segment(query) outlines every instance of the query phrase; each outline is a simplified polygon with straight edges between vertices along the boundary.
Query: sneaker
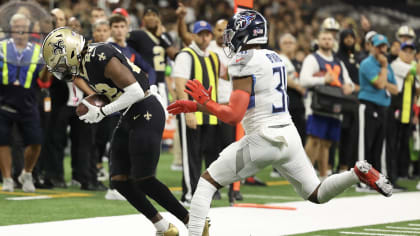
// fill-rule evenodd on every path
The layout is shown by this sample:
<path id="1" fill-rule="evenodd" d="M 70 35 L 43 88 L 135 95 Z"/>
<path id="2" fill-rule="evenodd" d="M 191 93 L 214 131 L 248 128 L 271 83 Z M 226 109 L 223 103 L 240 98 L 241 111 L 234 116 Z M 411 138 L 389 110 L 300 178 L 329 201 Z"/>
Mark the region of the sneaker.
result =
<path id="1" fill-rule="evenodd" d="M 3 191 L 14 192 L 14 182 L 12 178 L 3 178 L 2 192 Z"/>
<path id="2" fill-rule="evenodd" d="M 278 178 L 282 177 L 280 173 L 277 169 L 273 168 L 270 174 L 270 177 L 273 178 Z"/>
<path id="3" fill-rule="evenodd" d="M 170 223 L 169 226 L 169 228 L 164 232 L 158 231 L 156 232 L 156 236 L 179 236 L 179 230 L 175 227 L 176 226 Z"/>
<path id="4" fill-rule="evenodd" d="M 97 180 L 100 181 L 104 181 L 108 180 L 109 176 L 109 174 L 105 168 L 104 167 L 100 167 L 102 168 L 99 168 L 97 175 Z"/>
<path id="5" fill-rule="evenodd" d="M 126 200 L 126 198 L 122 195 L 115 189 L 108 189 L 106 194 L 105 197 L 106 200 Z"/>
<path id="6" fill-rule="evenodd" d="M 358 176 L 359 180 L 377 191 L 387 197 L 390 197 L 392 194 L 393 187 L 389 180 L 370 165 L 368 162 L 364 161 L 359 161 L 355 164 L 354 169 L 354 173 Z"/>
<path id="7" fill-rule="evenodd" d="M 33 182 L 32 173 L 28 172 L 22 172 L 20 176 L 19 175 L 18 180 L 22 185 L 22 190 L 25 192 L 35 192 L 35 187 Z"/>
<path id="8" fill-rule="evenodd" d="M 419 181 L 416 187 L 417 190 L 420 190 L 420 181 Z"/>
<path id="9" fill-rule="evenodd" d="M 254 176 L 250 177 L 249 177 L 245 179 L 244 183 L 245 185 L 262 186 L 266 186 L 266 183 Z"/>

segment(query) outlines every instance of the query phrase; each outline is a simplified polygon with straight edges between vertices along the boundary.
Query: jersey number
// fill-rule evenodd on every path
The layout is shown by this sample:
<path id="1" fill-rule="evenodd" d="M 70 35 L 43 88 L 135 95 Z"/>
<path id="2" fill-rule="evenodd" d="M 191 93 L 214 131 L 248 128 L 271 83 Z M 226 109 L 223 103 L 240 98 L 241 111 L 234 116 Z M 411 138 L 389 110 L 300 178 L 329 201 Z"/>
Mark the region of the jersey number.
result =
<path id="1" fill-rule="evenodd" d="M 99 84 L 95 84 L 94 87 L 96 91 L 97 92 L 106 96 L 112 101 L 119 97 L 121 94 L 122 96 L 122 92 L 119 92 L 117 88 L 113 88 L 108 85 L 109 84 L 103 83 L 97 83 Z"/>
<path id="2" fill-rule="evenodd" d="M 163 47 L 159 46 L 154 46 L 153 49 L 154 58 L 153 56 L 154 67 L 155 71 L 164 71 L 165 69 L 165 65 L 164 60 L 165 62 L 165 56 L 164 58 L 165 51 Z"/>
<path id="3" fill-rule="evenodd" d="M 285 90 L 287 86 L 287 82 L 286 77 L 285 68 L 284 66 L 282 67 L 274 67 L 273 70 L 273 76 L 275 77 L 276 81 L 279 81 L 279 83 L 276 87 L 276 89 L 279 93 L 276 95 L 280 96 L 279 99 L 275 99 L 281 101 L 281 104 L 276 102 L 277 103 L 272 105 L 272 111 L 273 113 L 284 112 L 286 109 L 286 100 L 288 103 L 288 98 L 286 93 Z"/>

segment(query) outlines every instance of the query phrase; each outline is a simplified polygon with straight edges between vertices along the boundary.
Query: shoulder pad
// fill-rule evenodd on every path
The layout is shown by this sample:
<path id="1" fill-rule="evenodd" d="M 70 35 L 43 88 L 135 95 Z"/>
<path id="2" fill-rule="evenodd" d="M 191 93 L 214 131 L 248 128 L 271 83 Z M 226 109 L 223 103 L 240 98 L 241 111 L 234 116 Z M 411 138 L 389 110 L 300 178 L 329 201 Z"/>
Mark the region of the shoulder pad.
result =
<path id="1" fill-rule="evenodd" d="M 253 57 L 254 51 L 252 50 L 248 50 L 246 51 L 242 51 L 238 53 L 234 56 L 233 61 L 230 63 L 235 64 L 246 65 L 251 59 Z"/>

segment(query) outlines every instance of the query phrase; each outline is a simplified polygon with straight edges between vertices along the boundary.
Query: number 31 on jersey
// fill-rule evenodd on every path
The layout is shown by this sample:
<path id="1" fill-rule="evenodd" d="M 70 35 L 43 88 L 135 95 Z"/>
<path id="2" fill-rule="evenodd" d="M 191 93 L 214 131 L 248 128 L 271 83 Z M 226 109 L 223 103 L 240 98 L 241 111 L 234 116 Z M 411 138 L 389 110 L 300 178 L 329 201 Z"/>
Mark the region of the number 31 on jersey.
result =
<path id="1" fill-rule="evenodd" d="M 272 112 L 274 113 L 283 112 L 287 111 L 288 102 L 288 96 L 286 91 L 287 87 L 287 79 L 286 70 L 284 65 L 279 65 L 281 66 L 276 66 L 272 68 L 273 74 L 273 76 L 277 84 L 275 88 L 277 92 L 276 95 L 277 96 L 275 100 L 276 101 L 272 106 Z M 272 54 L 266 54 L 266 55 L 272 63 L 276 63 L 276 64 L 281 61 L 280 57 L 275 53 L 270 53 Z"/>

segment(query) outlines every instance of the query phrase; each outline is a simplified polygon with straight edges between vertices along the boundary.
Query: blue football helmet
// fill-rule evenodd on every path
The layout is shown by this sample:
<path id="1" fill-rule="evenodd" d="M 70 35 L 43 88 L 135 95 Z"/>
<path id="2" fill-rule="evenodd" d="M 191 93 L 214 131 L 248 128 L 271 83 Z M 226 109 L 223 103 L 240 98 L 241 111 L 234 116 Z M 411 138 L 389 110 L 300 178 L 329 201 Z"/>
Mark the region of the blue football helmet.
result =
<path id="1" fill-rule="evenodd" d="M 225 52 L 228 57 L 232 57 L 233 54 L 239 52 L 244 45 L 259 44 L 267 44 L 268 40 L 268 35 L 267 22 L 265 18 L 258 12 L 253 10 L 246 10 L 240 12 L 236 14 L 231 18 L 229 20 L 223 36 L 224 38 L 224 43 L 228 50 L 229 51 Z"/>

